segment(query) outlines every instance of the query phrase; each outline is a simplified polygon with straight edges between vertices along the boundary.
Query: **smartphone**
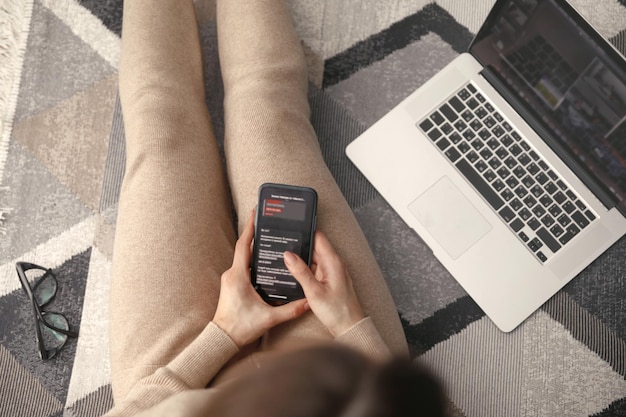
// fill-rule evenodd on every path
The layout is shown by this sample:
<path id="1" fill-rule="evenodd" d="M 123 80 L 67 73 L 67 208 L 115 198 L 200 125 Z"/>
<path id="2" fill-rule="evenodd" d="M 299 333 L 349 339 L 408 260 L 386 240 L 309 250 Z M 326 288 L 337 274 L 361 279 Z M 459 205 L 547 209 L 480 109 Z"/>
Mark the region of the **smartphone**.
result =
<path id="1" fill-rule="evenodd" d="M 310 267 L 312 258 L 317 210 L 317 193 L 313 188 L 267 183 L 260 186 L 255 221 L 255 230 L 251 271 L 252 284 L 264 300 L 270 305 L 280 305 L 305 297 L 301 286 L 288 270 L 284 263 L 283 252 L 289 251 L 299 255 Z"/>

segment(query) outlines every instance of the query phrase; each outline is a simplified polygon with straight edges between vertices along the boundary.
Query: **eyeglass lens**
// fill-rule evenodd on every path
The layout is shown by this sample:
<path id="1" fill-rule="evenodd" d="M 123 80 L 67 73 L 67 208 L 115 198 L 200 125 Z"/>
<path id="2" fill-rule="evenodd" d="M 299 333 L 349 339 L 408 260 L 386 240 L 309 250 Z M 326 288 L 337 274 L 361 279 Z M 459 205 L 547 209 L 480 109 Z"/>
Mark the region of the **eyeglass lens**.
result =
<path id="1" fill-rule="evenodd" d="M 33 296 L 39 307 L 42 307 L 50 302 L 56 294 L 58 285 L 56 279 L 52 273 L 38 269 L 31 269 L 24 272 L 32 287 Z"/>
<path id="2" fill-rule="evenodd" d="M 67 340 L 68 336 L 53 330 L 40 321 L 39 324 L 44 344 L 48 350 L 59 349 Z M 69 330 L 69 323 L 65 317 L 56 313 L 43 313 L 43 320 L 49 325 L 64 330 Z"/>

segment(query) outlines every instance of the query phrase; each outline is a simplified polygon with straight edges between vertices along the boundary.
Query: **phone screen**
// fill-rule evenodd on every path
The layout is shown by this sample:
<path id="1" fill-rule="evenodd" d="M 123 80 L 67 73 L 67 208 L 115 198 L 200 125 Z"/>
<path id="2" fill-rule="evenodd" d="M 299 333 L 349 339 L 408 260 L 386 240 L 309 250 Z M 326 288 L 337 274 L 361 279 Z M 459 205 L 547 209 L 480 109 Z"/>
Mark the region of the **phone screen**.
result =
<path id="1" fill-rule="evenodd" d="M 252 269 L 252 283 L 264 300 L 271 304 L 281 304 L 305 297 L 301 287 L 285 266 L 282 253 L 289 251 L 297 254 L 310 265 L 311 260 L 316 217 L 317 193 L 311 188 L 271 184 L 265 184 L 260 187 L 256 218 L 255 234 Z"/>

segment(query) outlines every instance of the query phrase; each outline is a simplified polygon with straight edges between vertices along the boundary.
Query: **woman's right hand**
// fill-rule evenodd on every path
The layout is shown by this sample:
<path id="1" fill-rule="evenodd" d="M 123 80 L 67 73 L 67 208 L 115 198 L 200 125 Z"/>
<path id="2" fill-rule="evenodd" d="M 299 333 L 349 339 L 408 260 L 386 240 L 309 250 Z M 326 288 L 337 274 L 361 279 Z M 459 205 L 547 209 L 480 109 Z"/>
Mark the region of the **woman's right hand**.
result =
<path id="1" fill-rule="evenodd" d="M 325 235 L 318 231 L 315 237 L 315 243 L 311 269 L 299 256 L 289 252 L 285 252 L 284 257 L 285 265 L 302 286 L 310 308 L 316 316 L 328 329 L 334 337 L 338 336 L 360 321 L 365 317 L 353 287 L 347 270 L 339 256 Z"/>

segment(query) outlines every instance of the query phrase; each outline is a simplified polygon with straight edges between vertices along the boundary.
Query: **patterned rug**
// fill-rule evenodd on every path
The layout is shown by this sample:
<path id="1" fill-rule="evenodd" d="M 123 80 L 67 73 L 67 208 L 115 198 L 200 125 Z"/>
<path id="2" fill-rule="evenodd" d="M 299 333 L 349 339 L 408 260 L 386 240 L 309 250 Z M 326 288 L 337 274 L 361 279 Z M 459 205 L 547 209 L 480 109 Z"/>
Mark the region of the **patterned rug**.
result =
<path id="1" fill-rule="evenodd" d="M 326 160 L 358 218 L 381 265 L 401 317 L 414 358 L 428 364 L 445 383 L 454 416 L 626 416 L 626 239 L 621 240 L 512 333 L 501 333 L 436 260 L 420 238 L 408 228 L 347 160 L 343 149 L 356 136 L 465 49 L 495 0 L 382 0 L 288 0 L 310 64 L 312 117 Z M 99 416 L 112 406 L 108 346 L 108 295 L 118 193 L 124 168 L 124 132 L 116 93 L 122 13 L 122 0 L 0 0 L 0 275 L 0 416 Z M 37 355 L 31 309 L 13 267 L 17 260 L 34 262 L 55 269 L 59 278 L 59 292 L 48 310 L 63 312 L 80 334 L 52 361 L 42 362 Z M 208 103 L 219 138 L 223 135 L 221 81 L 217 59 L 214 10 L 210 4 L 197 6 L 205 59 Z M 573 4 L 622 51 L 626 51 L 626 2 L 622 0 L 572 0 Z"/>

